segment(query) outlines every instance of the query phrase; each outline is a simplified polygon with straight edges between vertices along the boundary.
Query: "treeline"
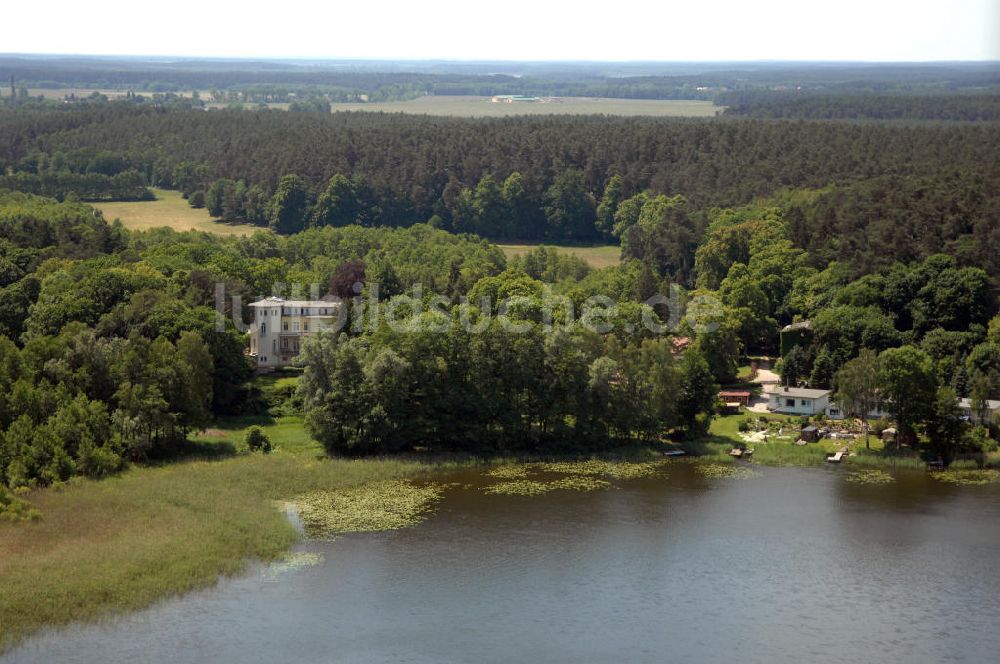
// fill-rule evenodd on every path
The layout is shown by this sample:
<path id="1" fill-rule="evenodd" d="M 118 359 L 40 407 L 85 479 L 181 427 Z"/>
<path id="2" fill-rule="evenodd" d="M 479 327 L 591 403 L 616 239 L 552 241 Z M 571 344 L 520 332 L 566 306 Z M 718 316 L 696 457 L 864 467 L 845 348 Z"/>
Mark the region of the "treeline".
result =
<path id="1" fill-rule="evenodd" d="M 407 229 L 317 228 L 285 237 L 265 232 L 241 239 L 170 231 L 130 232 L 108 224 L 87 205 L 21 194 L 0 194 L 0 484 L 13 487 L 51 484 L 79 474 L 97 477 L 115 472 L 127 463 L 183 451 L 187 434 L 223 414 L 252 412 L 263 404 L 252 386 L 237 296 L 245 303 L 272 292 L 295 298 L 330 293 L 346 298 L 365 324 L 349 325 L 339 340 L 321 339 L 306 361 L 327 362 L 332 372 L 324 376 L 310 363 L 309 421 L 332 452 L 361 453 L 426 447 L 477 451 L 593 449 L 705 429 L 713 406 L 718 350 L 711 333 L 702 334 L 684 360 L 674 360 L 672 344 L 643 325 L 647 319 L 659 324 L 658 313 L 639 303 L 642 268 L 635 262 L 599 271 L 541 248 L 508 270 L 502 252 L 474 236 L 453 235 L 421 224 Z M 565 303 L 580 306 L 597 293 L 618 304 L 604 314 L 612 328 L 601 335 L 566 318 Z M 443 293 L 445 309 L 419 314 L 414 297 L 430 298 Z M 527 273 L 560 277 L 562 284 L 552 291 Z M 217 283 L 226 288 L 221 319 L 215 309 Z M 387 309 L 369 309 L 376 283 Z M 395 311 L 405 333 L 378 316 Z M 448 330 L 431 333 L 430 324 L 443 316 Z M 549 327 L 544 307 L 556 310 L 556 327 Z M 530 329 L 516 334 L 501 318 Z M 477 330 L 458 325 L 465 315 Z"/>
<path id="2" fill-rule="evenodd" d="M 997 344 L 1000 321 L 995 321 L 997 302 L 986 273 L 977 267 L 958 268 L 950 257 L 938 255 L 910 264 L 896 263 L 886 270 L 851 281 L 845 279 L 845 273 L 835 262 L 822 272 L 807 276 L 790 297 L 791 306 L 801 307 L 801 317 L 811 320 L 811 330 L 801 341 L 785 348 L 784 374 L 793 381 L 804 379 L 818 387 L 831 387 L 836 370 L 865 349 L 879 351 L 906 345 L 917 346 L 931 358 L 936 381 L 964 397 L 970 396 L 976 384 L 985 394 L 1000 395 L 1000 348 Z"/>
<path id="3" fill-rule="evenodd" d="M 968 369 L 967 356 L 986 339 L 987 326 L 998 309 L 994 289 L 1000 277 L 991 245 L 986 244 L 983 263 L 934 252 L 949 247 L 939 233 L 936 240 L 909 254 L 902 240 L 895 243 L 899 250 L 866 263 L 860 251 L 849 252 L 844 239 L 831 254 L 826 242 L 814 248 L 801 241 L 804 225 L 834 218 L 823 199 L 837 191 L 799 192 L 741 208 L 713 210 L 704 215 L 690 214 L 682 198 L 636 196 L 620 204 L 617 229 L 630 222 L 623 236 L 623 256 L 638 258 L 644 269 L 653 271 L 642 280 L 655 285 L 660 278 L 685 284 L 692 273 L 698 292 L 715 294 L 724 306 L 716 336 L 730 335 L 744 352 L 777 352 L 780 328 L 797 321 L 811 320 L 816 342 L 799 349 L 805 354 L 795 358 L 794 380 L 803 379 L 816 386 L 830 387 L 835 369 L 857 355 L 862 348 L 880 351 L 909 344 L 922 344 L 929 335 L 940 346 L 946 338 L 950 345 L 934 350 L 935 360 L 941 360 L 940 379 L 967 397 L 969 384 L 961 374 L 961 367 Z M 971 237 L 990 238 L 992 217 L 985 213 L 971 216 L 984 225 L 968 231 Z M 693 266 L 670 259 L 686 254 L 693 245 Z M 716 374 L 722 382 L 735 375 L 733 365 Z M 862 226 L 868 221 L 847 210 L 843 216 Z M 927 226 L 942 225 L 939 215 L 929 213 Z M 836 240 L 839 232 L 816 230 L 817 234 Z M 896 223 L 895 232 L 905 234 L 906 226 Z M 781 352 L 787 356 L 789 349 L 783 341 Z M 1000 373 L 994 387 L 1000 393 Z M 625 222 L 631 214 L 637 221 Z M 905 205 L 899 214 L 907 216 Z"/>
<path id="4" fill-rule="evenodd" d="M 300 385 L 309 431 L 333 454 L 371 454 L 421 449 L 486 453 L 592 451 L 679 435 L 695 436 L 704 433 L 713 413 L 718 387 L 700 344 L 677 359 L 671 338 L 654 335 L 642 326 L 642 320 L 660 321 L 647 306 L 622 301 L 612 310 L 602 309 L 601 320 L 611 328 L 599 333 L 581 317 L 576 323 L 566 317 L 565 298 L 546 291 L 543 284 L 516 270 L 479 280 L 468 292 L 468 303 L 442 303 L 428 311 L 424 302 L 404 294 L 388 301 L 378 312 L 365 311 L 363 334 L 323 332 L 306 340 L 299 360 L 306 370 Z M 545 310 L 558 312 L 547 322 Z"/>
<path id="5" fill-rule="evenodd" d="M 965 171 L 946 170 L 932 177 L 878 176 L 843 185 L 826 188 L 814 194 L 795 192 L 775 197 L 776 204 L 783 208 L 792 242 L 814 254 L 817 266 L 836 261 L 849 265 L 853 277 L 884 269 L 897 262 L 906 263 L 916 262 L 936 253 L 948 253 L 962 265 L 982 267 L 991 277 L 996 288 L 1000 286 L 1000 222 L 1000 181 L 989 168 Z"/>
<path id="6" fill-rule="evenodd" d="M 93 148 L 56 150 L 51 154 L 32 150 L 16 162 L 11 168 L 13 172 L 0 175 L 0 188 L 64 200 L 68 196 L 87 201 L 115 200 L 124 201 L 153 200 L 154 196 L 148 188 L 148 179 L 140 170 L 142 163 L 105 150 Z"/>
<path id="7" fill-rule="evenodd" d="M 950 173 L 976 173 L 985 180 L 997 180 L 996 154 L 1000 133 L 991 125 L 909 127 L 790 122 L 669 120 L 652 118 L 538 117 L 467 119 L 360 113 L 324 114 L 185 113 L 114 107 L 63 113 L 29 112 L 0 113 L 0 161 L 13 168 L 32 151 L 51 153 L 81 148 L 101 148 L 125 156 L 153 185 L 207 192 L 217 180 L 243 181 L 247 190 L 256 185 L 270 198 L 285 175 L 296 174 L 309 194 L 317 200 L 335 174 L 343 174 L 369 206 L 362 223 L 400 227 L 437 218 L 443 228 L 477 231 L 487 236 L 568 239 L 582 237 L 575 226 L 552 224 L 543 213 L 549 190 L 571 170 L 596 209 L 612 177 L 618 175 L 623 198 L 645 191 L 670 196 L 682 193 L 694 209 L 742 204 L 787 187 L 818 187 L 880 177 L 937 178 Z M 521 215 L 501 217 L 508 228 L 495 228 L 489 198 L 514 172 L 519 174 L 528 204 Z M 485 208 L 483 215 L 475 210 L 478 195 Z"/>
<path id="8" fill-rule="evenodd" d="M 148 189 L 145 178 L 137 171 L 129 171 L 110 176 L 98 173 L 83 174 L 66 172 L 35 174 L 22 172 L 11 175 L 0 176 L 0 190 L 4 189 L 50 197 L 61 200 L 74 197 L 78 200 L 93 201 L 130 201 L 151 200 L 155 198 L 152 192 Z"/>
<path id="9" fill-rule="evenodd" d="M 0 194 L 0 484 L 23 487 L 62 481 L 75 474 L 102 476 L 120 469 L 125 463 L 184 451 L 188 433 L 220 415 L 253 412 L 262 405 L 260 397 L 248 381 L 253 369 L 244 354 L 241 311 L 231 309 L 234 295 L 246 302 L 271 293 L 308 298 L 308 284 L 317 283 L 321 294 L 335 288 L 353 295 L 352 285 L 377 280 L 398 291 L 416 283 L 458 296 L 483 278 L 504 270 L 503 254 L 478 239 L 455 236 L 423 226 L 393 231 L 360 228 L 318 229 L 284 239 L 269 233 L 237 239 L 167 231 L 130 233 L 109 224 L 88 205 L 19 194 Z M 223 318 L 216 314 L 215 288 L 221 282 L 227 291 Z M 302 284 L 305 292 L 297 292 L 292 284 Z"/>
<path id="10" fill-rule="evenodd" d="M 953 91 L 946 94 L 931 92 L 925 94 L 825 93 L 801 91 L 740 90 L 721 93 L 715 97 L 716 104 L 727 107 L 723 115 L 778 119 L 833 119 L 978 121 L 1000 121 L 1000 96 L 993 94 L 957 93 Z"/>
<path id="11" fill-rule="evenodd" d="M 832 262 L 838 265 L 838 274 L 851 279 L 890 268 L 897 263 L 914 263 L 943 252 L 961 267 L 980 267 L 988 276 L 993 288 L 1000 288 L 1000 254 L 993 249 L 1000 243 L 1000 191 L 995 180 L 974 172 L 948 172 L 932 177 L 881 177 L 814 190 L 788 190 L 739 208 L 698 209 L 683 197 L 653 196 L 645 192 L 623 199 L 611 179 L 598 212 L 598 228 L 621 240 L 624 257 L 635 258 L 677 282 L 690 285 L 696 272 L 698 287 L 718 289 L 732 263 L 751 264 L 752 247 L 760 247 L 773 265 L 783 260 L 786 271 L 799 267 L 821 270 Z"/>
<path id="12" fill-rule="evenodd" d="M 487 174 L 473 189 L 456 185 L 445 189 L 438 210 L 428 221 L 431 226 L 459 233 L 472 233 L 491 238 L 569 241 L 594 241 L 606 236 L 595 223 L 598 205 L 593 194 L 586 188 L 580 170 L 568 169 L 556 177 L 550 186 L 541 190 L 531 190 L 529 181 L 516 171 L 500 183 Z M 357 225 L 369 227 L 382 225 L 384 211 L 380 197 L 363 178 L 350 179 L 338 173 L 317 191 L 296 174 L 282 177 L 274 194 L 270 195 L 260 186 L 224 178 L 213 182 L 207 191 L 197 190 L 189 194 L 189 203 L 195 207 L 205 207 L 209 213 L 226 221 L 244 221 L 269 227 L 281 234 L 293 234 L 308 228 Z"/>
<path id="13" fill-rule="evenodd" d="M 836 399 L 851 416 L 864 417 L 879 408 L 890 414 L 900 430 L 899 441 L 917 447 L 925 444 L 929 458 L 952 459 L 957 452 L 991 452 L 1000 440 L 1000 417 L 990 422 L 987 400 L 1000 400 L 1000 320 L 994 288 L 1000 277 L 993 255 L 983 264 L 960 265 L 954 256 L 933 253 L 922 260 L 906 255 L 906 242 L 900 242 L 900 251 L 866 264 L 851 264 L 824 257 L 825 242 L 812 253 L 793 242 L 805 223 L 853 216 L 850 208 L 837 218 L 823 200 L 834 192 L 795 192 L 742 208 L 709 211 L 704 219 L 708 226 L 695 252 L 694 273 L 698 290 L 690 295 L 693 303 L 712 295 L 719 305 L 707 307 L 699 322 L 716 326 L 712 333 L 698 335 L 698 345 L 711 366 L 714 377 L 722 383 L 736 380 L 736 359 L 744 354 L 781 354 L 778 367 L 786 384 L 836 390 Z M 673 255 L 668 247 L 687 234 L 692 220 L 682 199 L 641 199 L 640 220 L 627 228 L 622 253 L 640 258 L 644 270 L 657 270 L 653 275 L 637 275 L 636 291 L 646 290 L 660 277 L 676 279 L 685 267 L 661 262 L 659 257 Z M 898 195 L 916 202 L 900 206 L 899 216 L 906 219 L 922 204 L 919 191 L 936 200 L 925 188 L 903 189 Z M 964 421 L 958 399 L 969 398 L 978 427 Z M 986 215 L 978 232 L 993 232 L 992 216 Z M 882 189 L 880 195 L 868 200 L 855 193 L 862 207 L 889 195 Z M 956 211 L 965 198 L 952 195 L 949 210 Z M 905 236 L 906 225 L 896 224 L 894 237 Z M 940 216 L 928 212 L 928 218 L 945 227 Z M 862 216 L 850 222 L 862 226 L 868 221 Z M 650 206 L 656 214 L 643 215 Z M 930 244 L 921 253 L 934 251 Z"/>
<path id="14" fill-rule="evenodd" d="M 670 340 L 664 338 L 626 345 L 582 328 L 546 330 L 529 316 L 513 315 L 510 322 L 525 326 L 517 332 L 493 318 L 470 333 L 457 312 L 416 315 L 405 321 L 406 330 L 399 333 L 384 325 L 369 335 L 352 337 L 323 333 L 305 341 L 301 358 L 305 371 L 300 387 L 310 432 L 333 454 L 371 454 L 421 449 L 486 453 L 525 451 L 546 453 L 593 451 L 636 442 L 651 442 L 672 431 L 696 434 L 704 432 L 716 399 L 717 386 L 703 357 L 695 350 L 676 361 Z M 475 325 L 480 311 L 469 313 Z"/>
<path id="15" fill-rule="evenodd" d="M 78 474 L 102 476 L 120 469 L 125 462 L 162 454 L 184 444 L 188 430 L 205 425 L 214 414 L 238 408 L 246 395 L 243 385 L 251 373 L 243 355 L 243 341 L 231 325 L 219 329 L 213 309 L 185 300 L 180 285 L 144 263 L 127 260 L 128 236 L 109 225 L 88 206 L 20 194 L 0 195 L 0 431 L 0 479 L 8 486 L 47 484 Z"/>

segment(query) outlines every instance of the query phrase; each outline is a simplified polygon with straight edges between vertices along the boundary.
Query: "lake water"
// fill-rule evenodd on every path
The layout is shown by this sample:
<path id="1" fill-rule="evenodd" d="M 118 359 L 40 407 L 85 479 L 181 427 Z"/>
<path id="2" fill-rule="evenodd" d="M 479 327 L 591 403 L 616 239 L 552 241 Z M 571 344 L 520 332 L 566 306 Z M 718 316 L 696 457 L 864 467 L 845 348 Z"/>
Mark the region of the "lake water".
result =
<path id="1" fill-rule="evenodd" d="M 346 535 L 333 542 L 307 542 L 296 550 L 323 556 L 320 564 L 288 569 L 258 564 L 244 575 L 121 618 L 43 633 L 0 659 L 4 664 L 46 662 L 260 662 L 335 663 L 408 662 L 894 662 L 997 661 L 1000 643 L 1000 484 L 953 487 L 918 473 L 903 474 L 891 485 L 858 485 L 844 481 L 845 468 L 765 468 L 750 479 L 706 479 L 689 464 L 670 464 L 668 477 L 618 482 L 618 489 L 588 493 L 560 491 L 537 497 L 488 496 L 475 489 L 451 489 L 435 514 L 416 528 L 388 533 Z M 461 482 L 480 482 L 471 471 L 454 478 Z"/>

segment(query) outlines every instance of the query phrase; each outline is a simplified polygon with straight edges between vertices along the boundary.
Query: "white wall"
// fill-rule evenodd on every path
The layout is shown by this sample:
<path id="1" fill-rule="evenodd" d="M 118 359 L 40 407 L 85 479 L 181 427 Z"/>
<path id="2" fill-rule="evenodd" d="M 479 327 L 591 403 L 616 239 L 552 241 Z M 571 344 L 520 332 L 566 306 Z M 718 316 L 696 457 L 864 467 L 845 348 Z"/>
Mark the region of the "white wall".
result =
<path id="1" fill-rule="evenodd" d="M 815 399 L 798 397 L 793 397 L 782 392 L 776 393 L 772 393 L 769 399 L 768 409 L 777 412 L 802 415 L 813 415 L 825 412 L 829 404 L 829 395 Z M 788 405 L 789 400 L 795 401 L 793 406 Z"/>

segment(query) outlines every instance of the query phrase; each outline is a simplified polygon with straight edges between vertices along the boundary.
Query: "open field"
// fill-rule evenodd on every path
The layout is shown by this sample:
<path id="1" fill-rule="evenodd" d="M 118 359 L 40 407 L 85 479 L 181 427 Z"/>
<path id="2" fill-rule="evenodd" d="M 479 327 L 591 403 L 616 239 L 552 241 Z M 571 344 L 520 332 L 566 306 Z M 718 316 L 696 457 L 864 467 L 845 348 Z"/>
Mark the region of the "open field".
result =
<path id="1" fill-rule="evenodd" d="M 95 92 L 105 95 L 110 99 L 124 98 L 130 89 L 126 88 L 116 89 L 98 88 L 64 87 L 66 88 L 28 88 L 28 94 L 33 97 L 41 96 L 47 99 L 62 99 L 70 94 L 80 97 L 85 97 Z M 172 93 L 182 97 L 192 97 L 192 90 L 180 90 Z M 149 97 L 157 93 L 149 91 L 133 90 L 137 95 Z M 199 95 L 206 100 L 211 99 L 211 90 L 200 90 Z"/>
<path id="2" fill-rule="evenodd" d="M 555 97 L 536 102 L 493 103 L 488 96 L 453 95 L 426 96 L 404 101 L 361 103 L 332 103 L 332 111 L 357 111 L 388 112 L 468 117 L 497 117 L 530 114 L 548 115 L 563 114 L 600 114 L 626 116 L 683 117 L 714 117 L 722 112 L 725 107 L 715 106 L 712 101 L 696 100 L 655 100 L 588 97 Z M 28 94 L 57 100 L 71 94 L 83 98 L 97 91 L 111 99 L 123 98 L 128 91 L 123 89 L 56 88 L 30 88 Z M 208 108 L 220 109 L 229 106 L 230 102 L 211 102 L 211 92 L 207 90 L 198 92 Z M 288 110 L 289 103 L 268 103 L 270 109 Z M 191 90 L 175 92 L 180 96 L 190 97 Z M 258 107 L 258 103 L 245 103 L 244 107 L 250 109 Z M 138 95 L 151 96 L 153 92 L 137 91 Z"/>
<path id="3" fill-rule="evenodd" d="M 617 245 L 604 245 L 588 247 L 582 246 L 570 246 L 545 244 L 545 246 L 556 249 L 561 252 L 577 256 L 585 261 L 592 267 L 599 269 L 619 264 L 621 248 Z M 497 244 L 508 259 L 525 254 L 540 246 L 532 244 Z"/>
<path id="4" fill-rule="evenodd" d="M 124 97 L 128 91 L 123 90 L 84 88 L 29 88 L 28 92 L 30 96 L 35 97 L 41 96 L 47 99 L 62 99 L 67 96 L 72 95 L 79 97 L 86 97 L 95 92 L 105 95 L 110 99 L 116 99 Z"/>
<path id="5" fill-rule="evenodd" d="M 333 111 L 376 111 L 472 117 L 494 117 L 529 114 L 596 114 L 671 117 L 713 117 L 724 109 L 714 106 L 711 101 L 689 100 L 649 100 L 582 97 L 563 97 L 544 102 L 493 103 L 490 97 L 468 96 L 424 96 L 409 101 L 366 103 L 333 103 Z"/>
<path id="6" fill-rule="evenodd" d="M 126 202 L 102 202 L 93 204 L 97 209 L 101 210 L 107 220 L 120 219 L 127 228 L 142 230 L 166 226 L 178 231 L 195 230 L 224 235 L 249 235 L 264 229 L 248 224 L 233 224 L 223 223 L 213 219 L 205 209 L 196 209 L 191 207 L 178 191 L 152 189 L 158 200 L 152 201 Z"/>

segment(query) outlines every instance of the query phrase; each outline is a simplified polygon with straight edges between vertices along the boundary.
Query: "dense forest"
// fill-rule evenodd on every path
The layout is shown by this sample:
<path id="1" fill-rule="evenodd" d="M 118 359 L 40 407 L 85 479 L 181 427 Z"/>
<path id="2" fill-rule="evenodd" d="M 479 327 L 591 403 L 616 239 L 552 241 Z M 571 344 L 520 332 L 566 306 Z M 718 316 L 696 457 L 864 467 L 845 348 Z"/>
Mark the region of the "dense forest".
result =
<path id="1" fill-rule="evenodd" d="M 755 90 L 721 93 L 715 97 L 716 104 L 726 107 L 725 115 L 762 118 L 827 119 L 911 120 L 979 121 L 1000 122 L 1000 96 L 994 93 L 946 93 L 930 92 L 922 94 L 850 93 Z"/>
<path id="2" fill-rule="evenodd" d="M 964 265 L 980 265 L 995 279 L 998 273 L 997 232 L 1000 132 L 993 124 L 907 126 L 789 121 L 729 120 L 707 121 L 593 117 L 519 117 L 499 119 L 468 119 L 361 113 L 327 115 L 315 113 L 166 111 L 114 105 L 68 111 L 19 110 L 0 112 L 0 162 L 6 171 L 0 186 L 62 198 L 72 194 L 83 200 L 148 198 L 145 185 L 177 189 L 223 220 L 246 221 L 288 234 L 312 227 L 349 225 L 405 227 L 417 223 L 499 239 L 633 243 L 658 244 L 672 262 L 689 266 L 671 273 L 690 284 L 693 251 L 712 209 L 766 199 L 785 212 L 796 245 L 809 249 L 817 266 L 835 259 L 859 275 L 896 261 L 918 260 L 943 250 Z M 636 235 L 654 222 L 669 221 L 666 235 Z"/>
<path id="3" fill-rule="evenodd" d="M 0 471 L 9 486 L 48 484 L 79 474 L 104 476 L 129 462 L 182 452 L 188 433 L 223 415 L 256 411 L 264 406 L 252 383 L 240 303 L 271 293 L 301 297 L 310 284 L 349 303 L 351 322 L 339 333 L 318 334 L 304 345 L 301 398 L 312 433 L 332 452 L 354 454 L 415 449 L 479 451 L 581 451 L 668 435 L 699 436 L 713 412 L 717 385 L 734 382 L 743 354 L 775 349 L 781 324 L 810 319 L 813 334 L 787 349 L 779 365 L 787 381 L 845 390 L 854 358 L 877 354 L 864 362 L 888 392 L 895 379 L 907 390 L 897 419 L 904 432 L 932 429 L 958 416 L 935 406 L 966 395 L 979 400 L 1000 395 L 1000 321 L 989 275 L 981 268 L 959 266 L 951 256 L 933 255 L 920 262 L 892 263 L 860 278 L 835 260 L 818 269 L 809 251 L 794 244 L 792 227 L 781 208 L 757 205 L 712 211 L 696 241 L 693 265 L 682 265 L 648 236 L 668 237 L 683 200 L 652 200 L 666 212 L 630 226 L 622 264 L 596 271 L 574 258 L 541 248 L 508 263 L 498 249 L 473 235 L 456 235 L 421 224 L 404 229 L 322 226 L 286 236 L 266 232 L 236 239 L 164 230 L 137 233 L 110 224 L 85 204 L 14 193 L 0 199 L 0 351 L 4 355 L 0 405 Z M 672 311 L 648 298 L 667 291 L 678 270 L 691 270 L 692 297 L 711 296 L 718 305 L 695 311 Z M 695 343 L 679 358 L 660 326 L 669 318 Z M 950 453 L 971 445 L 963 428 L 934 438 L 935 450 Z M 598 317 L 607 327 L 594 328 L 585 312 L 595 296 L 603 298 Z M 374 283 L 387 307 L 372 305 Z M 216 302 L 217 283 L 226 288 L 226 302 Z"/>
<path id="4" fill-rule="evenodd" d="M 342 298 L 352 323 L 340 332 L 315 335 L 303 345 L 300 403 L 311 432 L 332 453 L 364 454 L 418 449 L 483 453 L 591 451 L 628 443 L 702 436 L 713 414 L 718 386 L 735 383 L 746 355 L 776 355 L 785 382 L 834 389 L 849 412 L 858 413 L 877 396 L 890 406 L 902 440 L 940 456 L 995 447 L 1000 423 L 972 429 L 959 421 L 957 398 L 1000 399 L 1000 201 L 1000 131 L 993 122 L 882 123 L 745 118 L 694 120 L 569 116 L 468 119 L 374 113 L 327 113 L 324 100 L 301 100 L 299 112 L 190 110 L 164 96 L 162 105 L 130 99 L 57 106 L 14 103 L 0 110 L 0 478 L 10 487 L 52 484 L 76 475 L 103 476 L 136 461 L 183 452 L 189 433 L 219 417 L 256 412 L 265 406 L 252 381 L 243 304 L 264 295 L 329 295 Z M 246 239 L 159 230 L 135 233 L 107 220 L 84 201 L 149 199 L 151 187 L 173 188 L 217 218 L 260 225 L 261 231 Z M 871 90 L 837 96 L 829 117 L 847 117 L 855 101 L 902 119 L 946 119 L 949 105 L 897 100 L 863 75 Z M 510 261 L 488 239 L 621 244 L 621 263 L 600 270 L 544 246 Z M 785 103 L 783 95 L 748 95 L 744 112 Z M 600 330 L 586 322 L 596 297 L 605 309 Z M 955 114 L 979 112 L 965 101 L 994 99 L 967 93 Z M 691 342 L 681 354 L 661 327 Z M 806 323 L 794 340 L 780 331 L 791 323 Z M 963 86 L 989 75 L 976 69 Z M 388 308 L 372 304 L 376 289 Z"/>
<path id="5" fill-rule="evenodd" d="M 8 487 L 46 485 L 78 474 L 101 477 L 131 462 L 183 452 L 188 433 L 223 415 L 255 412 L 264 407 L 253 383 L 240 304 L 269 293 L 303 297 L 309 284 L 353 302 L 355 284 L 378 284 L 380 295 L 402 320 L 406 333 L 365 302 L 353 306 L 364 322 L 344 329 L 350 343 L 323 336 L 309 356 L 329 369 L 306 374 L 324 386 L 303 391 L 318 438 L 332 451 L 358 453 L 423 448 L 473 451 L 595 449 L 635 439 L 650 439 L 670 429 L 701 431 L 714 404 L 715 382 L 706 358 L 697 350 L 674 364 L 669 339 L 658 338 L 639 325 L 644 316 L 656 321 L 656 313 L 635 300 L 636 265 L 596 273 L 577 261 L 541 252 L 509 269 L 501 251 L 476 237 L 455 235 L 420 224 L 407 229 L 319 228 L 285 237 L 265 232 L 240 240 L 165 230 L 136 233 L 109 224 L 88 205 L 13 192 L 0 196 L 0 424 L 0 476 Z M 539 313 L 549 300 L 583 299 L 598 291 L 614 298 L 617 331 L 603 336 L 564 318 L 554 331 Z M 428 297 L 443 294 L 437 310 L 421 313 L 410 289 L 415 286 Z M 524 271 L 562 278 L 564 284 L 556 295 Z M 447 435 L 433 436 L 448 413 L 464 422 Z M 533 404 L 531 412 L 496 414 L 501 405 Z M 467 317 L 486 326 L 481 335 L 456 324 Z M 495 307 L 513 296 L 525 302 L 503 314 Z M 443 319 L 449 335 L 432 328 L 436 316 Z M 216 302 L 217 283 L 226 289 L 226 301 Z M 336 398 L 356 405 L 346 412 Z M 481 403 L 472 398 L 471 386 L 479 390 Z"/>

